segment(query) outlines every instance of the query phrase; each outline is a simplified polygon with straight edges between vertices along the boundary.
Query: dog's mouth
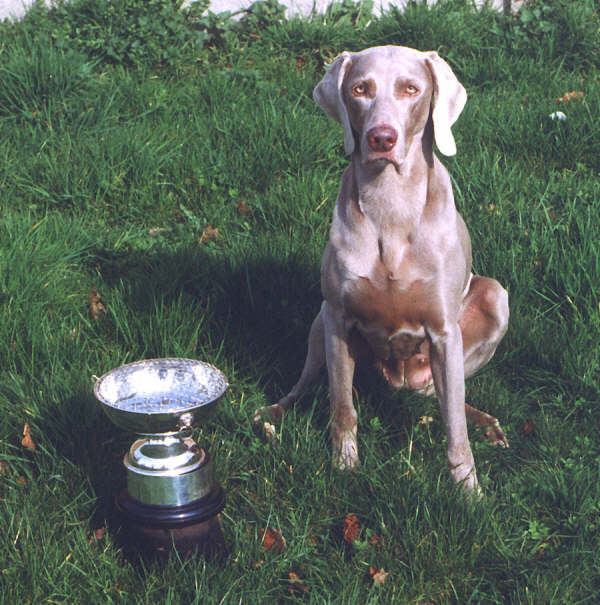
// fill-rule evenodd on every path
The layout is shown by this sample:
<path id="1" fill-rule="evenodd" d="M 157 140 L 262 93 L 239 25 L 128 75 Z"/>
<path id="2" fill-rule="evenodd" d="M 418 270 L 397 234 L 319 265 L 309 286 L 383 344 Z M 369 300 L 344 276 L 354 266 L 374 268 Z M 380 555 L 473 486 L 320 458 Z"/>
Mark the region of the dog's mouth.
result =
<path id="1" fill-rule="evenodd" d="M 366 165 L 371 166 L 377 169 L 383 169 L 386 165 L 392 163 L 398 173 L 399 172 L 404 160 L 399 160 L 396 156 L 393 151 L 389 152 L 369 152 L 366 156 L 363 162 Z"/>

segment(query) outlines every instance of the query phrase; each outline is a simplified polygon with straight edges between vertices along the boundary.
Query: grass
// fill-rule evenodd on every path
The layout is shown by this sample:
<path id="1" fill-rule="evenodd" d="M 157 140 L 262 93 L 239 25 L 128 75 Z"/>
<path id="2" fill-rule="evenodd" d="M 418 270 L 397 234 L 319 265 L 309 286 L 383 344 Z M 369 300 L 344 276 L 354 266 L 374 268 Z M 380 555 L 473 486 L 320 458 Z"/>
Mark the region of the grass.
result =
<path id="1" fill-rule="evenodd" d="M 444 2 L 430 9 L 420 4 L 376 18 L 363 8 L 339 4 L 325 16 L 281 21 L 271 2 L 239 23 L 194 15 L 172 21 L 186 43 L 163 52 L 164 34 L 154 38 L 148 54 L 128 40 L 116 40 L 112 48 L 135 49 L 107 56 L 96 42 L 102 27 L 76 28 L 79 20 L 101 9 L 103 0 L 76 0 L 51 12 L 36 6 L 22 23 L 0 23 L 0 501 L 0 601 L 8 603 L 252 603 L 305 601 L 319 603 L 593 603 L 600 588 L 600 446 L 599 433 L 600 323 L 599 169 L 600 41 L 597 2 L 537 2 L 511 21 L 489 11 L 474 12 L 466 2 Z M 303 362 L 309 325 L 320 304 L 319 265 L 344 165 L 341 130 L 314 105 L 310 95 L 327 61 L 341 51 L 384 43 L 439 49 L 469 91 L 469 101 L 455 129 L 459 155 L 444 161 L 452 175 L 457 203 L 472 233 L 475 270 L 500 280 L 511 293 L 510 329 L 489 367 L 467 383 L 467 398 L 500 418 L 512 447 L 504 452 L 472 439 L 485 499 L 469 507 L 449 484 L 436 400 L 391 391 L 365 368 L 357 376 L 362 467 L 350 477 L 332 470 L 327 432 L 327 389 L 323 380 L 284 421 L 279 441 L 269 446 L 249 427 L 253 409 L 279 398 L 294 382 Z M 226 372 L 232 386 L 217 412 L 195 437 L 209 449 L 229 501 L 222 517 L 230 552 L 222 563 L 172 560 L 164 567 L 135 568 L 119 551 L 110 528 L 97 540 L 93 531 L 107 526 L 115 490 L 124 481 L 121 459 L 133 436 L 111 426 L 92 396 L 93 378 L 120 364 L 153 356 L 186 356 L 210 361 Z M 267 526 L 281 530 L 287 545 L 282 553 L 265 552 L 259 534 Z M 89 318 L 87 304 L 92 286 L 100 292 L 108 313 L 98 321 Z M 361 532 L 352 546 L 343 540 L 344 518 L 356 514 Z M 585 91 L 584 99 L 559 105 L 555 99 L 572 90 Z M 20 445 L 24 423 L 30 424 L 35 451 Z M 375 585 L 369 568 L 389 572 L 383 585 Z M 547 116 L 560 108 L 569 118 L 555 123 Z M 202 237 L 208 225 L 219 230 L 215 241 Z M 289 580 L 296 573 L 307 593 Z M 110 34 L 125 37 L 128 26 Z"/>

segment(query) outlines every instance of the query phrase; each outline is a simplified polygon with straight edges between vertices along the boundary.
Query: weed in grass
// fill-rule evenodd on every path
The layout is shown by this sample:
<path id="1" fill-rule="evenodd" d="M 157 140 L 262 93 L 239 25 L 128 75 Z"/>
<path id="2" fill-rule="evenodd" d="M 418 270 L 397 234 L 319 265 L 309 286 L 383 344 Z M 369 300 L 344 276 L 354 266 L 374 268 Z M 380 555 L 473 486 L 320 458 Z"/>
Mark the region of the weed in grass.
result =
<path id="1" fill-rule="evenodd" d="M 189 53 L 199 51 L 210 36 L 203 30 L 189 26 L 188 19 L 205 10 L 208 3 L 192 3 L 192 7 L 182 11 L 183 0 L 119 0 L 115 2 L 104 0 L 75 0 L 68 2 L 63 1 L 56 3 L 42 20 L 49 20 L 52 38 L 60 44 L 67 39 L 73 41 L 81 51 L 110 63 L 129 65 L 161 65 L 172 66 Z"/>
<path id="2" fill-rule="evenodd" d="M 4 55 L 5 60 L 0 64 L 0 77 L 2 81 L 2 87 L 0 91 L 0 119 L 16 118 L 18 120 L 25 118 L 34 119 L 37 114 L 44 118 L 74 94 L 89 94 L 93 79 L 94 64 L 88 60 L 86 56 L 72 49 L 55 47 L 51 44 L 50 39 L 44 36 L 32 38 L 30 34 L 25 34 L 19 43 L 13 42 L 7 45 L 0 56 Z"/>

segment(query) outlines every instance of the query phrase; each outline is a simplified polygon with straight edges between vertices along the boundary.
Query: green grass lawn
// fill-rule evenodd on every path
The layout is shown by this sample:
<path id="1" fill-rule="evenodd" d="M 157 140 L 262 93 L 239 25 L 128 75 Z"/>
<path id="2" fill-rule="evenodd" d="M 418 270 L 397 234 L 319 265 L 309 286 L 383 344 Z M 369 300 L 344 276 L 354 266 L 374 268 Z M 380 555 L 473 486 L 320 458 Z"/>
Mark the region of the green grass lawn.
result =
<path id="1" fill-rule="evenodd" d="M 443 2 L 432 10 L 414 3 L 407 11 L 376 18 L 364 7 L 341 3 L 323 17 L 282 21 L 276 2 L 259 3 L 239 22 L 201 12 L 176 13 L 168 0 L 152 0 L 153 18 L 139 0 L 110 4 L 103 0 L 75 0 L 50 12 L 37 6 L 22 23 L 0 23 L 0 598 L 1 603 L 269 603 L 301 601 L 320 603 L 595 603 L 600 586 L 600 421 L 600 184 L 600 21 L 595 0 L 534 2 L 516 18 L 472 10 L 466 2 Z M 341 129 L 321 112 L 310 96 L 328 61 L 341 52 L 387 43 L 439 50 L 468 90 L 469 101 L 454 130 L 459 154 L 444 161 L 452 177 L 457 204 L 472 234 L 475 271 L 498 279 L 510 291 L 511 325 L 491 364 L 467 383 L 467 400 L 500 418 L 511 447 L 500 451 L 471 436 L 485 499 L 469 506 L 448 481 L 443 432 L 436 400 L 392 391 L 366 367 L 356 378 L 362 467 L 351 476 L 333 471 L 328 438 L 327 387 L 323 379 L 285 419 L 277 442 L 267 445 L 250 429 L 253 410 L 285 395 L 301 370 L 309 326 L 320 304 L 319 266 L 344 165 Z M 216 412 L 195 438 L 210 451 L 228 502 L 222 517 L 230 553 L 221 561 L 181 561 L 174 556 L 165 567 L 136 568 L 122 556 L 109 523 L 114 492 L 125 482 L 121 459 L 133 436 L 112 426 L 92 396 L 93 378 L 123 363 L 166 355 L 208 360 L 224 371 L 232 385 Z M 260 538 L 263 528 L 279 529 L 287 542 L 283 552 L 266 551 Z M 87 305 L 92 287 L 101 295 L 107 313 L 90 319 Z M 353 545 L 344 540 L 344 519 L 355 514 L 361 531 Z M 559 104 L 556 99 L 571 91 L 583 91 L 584 97 Z M 20 444 L 28 422 L 35 451 Z M 564 123 L 547 117 L 559 109 L 568 116 Z M 370 577 L 381 569 L 388 573 L 381 585 Z"/>

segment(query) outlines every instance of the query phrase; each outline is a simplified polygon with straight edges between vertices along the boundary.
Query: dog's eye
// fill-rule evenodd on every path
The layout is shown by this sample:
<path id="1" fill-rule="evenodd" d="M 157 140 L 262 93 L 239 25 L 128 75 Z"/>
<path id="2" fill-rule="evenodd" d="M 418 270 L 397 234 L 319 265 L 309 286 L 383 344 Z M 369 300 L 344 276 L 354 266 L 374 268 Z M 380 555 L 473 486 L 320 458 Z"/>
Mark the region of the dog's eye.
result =
<path id="1" fill-rule="evenodd" d="M 412 85 L 408 85 L 405 89 L 406 94 L 411 95 L 417 94 L 418 90 L 415 86 Z"/>
<path id="2" fill-rule="evenodd" d="M 355 96 L 361 96 L 365 94 L 366 92 L 366 86 L 362 83 L 356 83 L 352 88 L 352 94 Z"/>

